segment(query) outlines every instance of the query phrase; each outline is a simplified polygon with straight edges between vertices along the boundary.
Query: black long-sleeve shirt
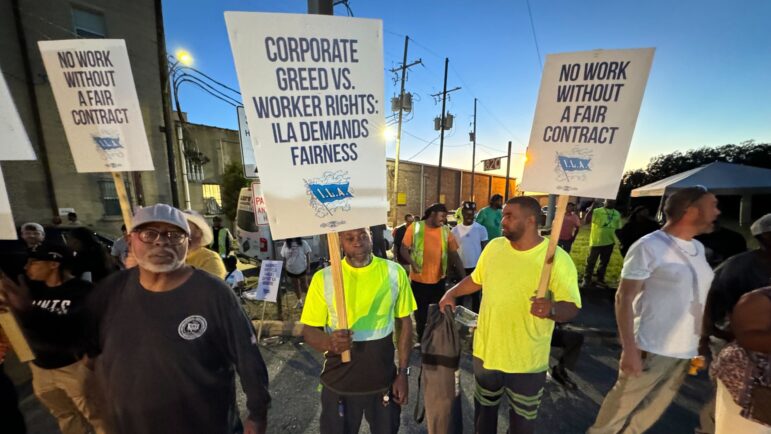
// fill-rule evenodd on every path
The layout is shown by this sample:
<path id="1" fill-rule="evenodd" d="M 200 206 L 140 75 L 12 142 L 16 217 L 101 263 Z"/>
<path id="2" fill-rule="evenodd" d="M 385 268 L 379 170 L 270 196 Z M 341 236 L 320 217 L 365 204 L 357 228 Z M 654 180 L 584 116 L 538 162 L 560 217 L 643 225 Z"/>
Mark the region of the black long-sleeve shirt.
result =
<path id="1" fill-rule="evenodd" d="M 253 420 L 265 420 L 270 400 L 267 370 L 260 353 L 253 328 L 232 292 L 223 281 L 197 269 L 186 282 L 171 291 L 152 292 L 140 287 L 138 270 L 132 269 L 111 275 L 99 284 L 89 304 L 97 326 L 94 354 L 99 354 L 97 361 L 97 375 L 104 388 L 106 404 L 116 432 L 123 434 L 164 434 L 174 432 L 217 434 L 230 432 L 228 411 L 234 400 L 234 366 L 237 371 L 247 397 L 247 407 Z"/>

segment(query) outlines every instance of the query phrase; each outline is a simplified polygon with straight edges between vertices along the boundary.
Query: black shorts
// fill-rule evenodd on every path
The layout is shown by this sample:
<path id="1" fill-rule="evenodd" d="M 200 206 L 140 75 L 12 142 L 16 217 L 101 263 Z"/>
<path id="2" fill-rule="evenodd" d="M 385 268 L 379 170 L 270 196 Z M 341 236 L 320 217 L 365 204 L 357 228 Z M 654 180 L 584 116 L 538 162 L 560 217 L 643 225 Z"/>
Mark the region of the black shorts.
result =
<path id="1" fill-rule="evenodd" d="M 305 272 L 298 274 L 293 273 L 288 271 L 286 271 L 286 273 L 288 277 L 297 278 L 302 278 L 306 276 L 306 274 Z"/>

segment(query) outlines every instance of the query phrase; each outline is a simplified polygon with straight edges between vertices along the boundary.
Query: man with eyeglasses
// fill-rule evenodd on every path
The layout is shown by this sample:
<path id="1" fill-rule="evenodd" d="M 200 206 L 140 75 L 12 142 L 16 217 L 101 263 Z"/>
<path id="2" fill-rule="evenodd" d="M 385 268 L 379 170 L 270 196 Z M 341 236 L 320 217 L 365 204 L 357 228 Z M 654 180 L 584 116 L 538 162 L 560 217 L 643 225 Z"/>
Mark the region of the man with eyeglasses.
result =
<path id="1" fill-rule="evenodd" d="M 115 433 L 159 433 L 182 432 L 229 433 L 232 427 L 229 416 L 234 398 L 234 368 L 238 373 L 246 396 L 249 415 L 244 424 L 246 434 L 265 433 L 269 402 L 267 370 L 258 348 L 253 328 L 232 292 L 221 279 L 185 265 L 190 229 L 184 213 L 163 203 L 137 210 L 129 236 L 129 246 L 138 267 L 114 274 L 101 281 L 89 303 L 95 334 L 90 354 L 96 357 L 96 372 L 103 388 L 105 404 Z"/>
<path id="2" fill-rule="evenodd" d="M 604 207 L 596 208 L 587 216 L 587 222 L 591 224 L 590 237 L 590 252 L 588 256 L 584 273 L 582 287 L 587 288 L 593 284 L 593 278 L 595 266 L 599 257 L 600 263 L 596 275 L 596 285 L 600 287 L 607 287 L 605 280 L 605 274 L 612 255 L 615 243 L 615 231 L 621 228 L 621 214 L 615 208 L 615 201 L 609 199 L 604 201 Z"/>
<path id="3" fill-rule="evenodd" d="M 668 221 L 663 228 L 644 236 L 631 246 L 626 256 L 616 297 L 616 316 L 622 350 L 617 381 L 605 398 L 594 425 L 588 430 L 589 434 L 643 433 L 655 423 L 673 400 L 686 375 L 690 360 L 697 356 L 705 302 L 713 277 L 713 272 L 706 260 L 704 246 L 693 237 L 711 231 L 719 214 L 717 197 L 702 187 L 689 187 L 677 191 L 666 200 L 664 210 Z"/>

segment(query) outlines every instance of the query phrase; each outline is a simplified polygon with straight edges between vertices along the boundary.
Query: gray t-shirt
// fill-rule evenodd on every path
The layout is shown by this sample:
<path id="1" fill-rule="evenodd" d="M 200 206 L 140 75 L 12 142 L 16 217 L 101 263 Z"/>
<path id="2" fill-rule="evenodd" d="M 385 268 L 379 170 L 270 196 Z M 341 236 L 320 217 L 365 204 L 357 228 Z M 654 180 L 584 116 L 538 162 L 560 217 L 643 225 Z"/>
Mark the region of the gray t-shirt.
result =
<path id="1" fill-rule="evenodd" d="M 220 434 L 230 433 L 229 411 L 234 401 L 234 368 L 238 371 L 247 399 L 247 407 L 253 420 L 264 419 L 270 402 L 267 370 L 258 348 L 253 328 L 232 292 L 223 281 L 196 269 L 187 281 L 173 290 L 159 293 L 146 290 L 139 283 L 138 269 L 134 268 L 114 274 L 100 282 L 89 301 L 89 308 L 97 335 L 92 338 L 91 355 L 99 354 L 97 361 L 97 376 L 103 386 L 105 404 L 116 434 L 165 434 L 174 432 Z"/>

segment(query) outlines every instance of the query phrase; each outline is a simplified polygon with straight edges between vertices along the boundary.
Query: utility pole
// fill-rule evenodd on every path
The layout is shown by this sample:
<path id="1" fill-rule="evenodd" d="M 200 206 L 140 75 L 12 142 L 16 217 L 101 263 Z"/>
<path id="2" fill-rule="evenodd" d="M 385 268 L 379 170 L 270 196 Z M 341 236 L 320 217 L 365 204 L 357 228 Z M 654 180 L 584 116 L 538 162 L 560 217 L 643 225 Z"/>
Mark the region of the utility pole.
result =
<path id="1" fill-rule="evenodd" d="M 475 181 L 475 165 L 476 167 L 475 156 L 476 141 L 477 131 L 476 127 L 477 109 L 477 98 L 474 98 L 474 110 L 473 127 L 473 131 L 471 135 L 472 147 L 472 171 L 471 175 L 470 196 L 470 200 L 473 202 L 475 199 L 474 183 Z"/>
<path id="2" fill-rule="evenodd" d="M 446 100 L 447 94 L 461 89 L 459 86 L 449 91 L 447 89 L 447 81 L 449 58 L 445 58 L 444 76 L 442 96 L 442 111 L 439 124 L 440 132 L 440 145 L 439 160 L 437 178 L 437 202 L 440 202 L 441 192 L 441 179 L 442 167 L 443 147 L 446 118 Z M 440 94 L 433 94 L 434 98 Z"/>
<path id="3" fill-rule="evenodd" d="M 506 179 L 504 199 L 504 204 L 509 198 L 509 183 L 510 175 L 511 155 L 512 141 L 509 141 L 508 144 L 507 165 L 506 170 Z"/>
<path id="4" fill-rule="evenodd" d="M 403 114 L 404 108 L 405 82 L 407 69 L 423 62 L 420 59 L 407 65 L 407 58 L 409 37 L 405 36 L 403 61 L 401 67 L 392 69 L 391 72 L 401 71 L 401 80 L 399 101 L 398 124 L 396 143 L 394 167 L 394 179 L 392 187 L 393 224 L 393 228 L 399 225 L 397 208 L 399 166 L 400 156 L 400 148 Z"/>
<path id="5" fill-rule="evenodd" d="M 158 42 L 158 56 L 161 84 L 162 107 L 163 111 L 164 131 L 170 186 L 171 200 L 173 207 L 179 207 L 179 198 L 174 146 L 174 139 L 172 135 L 175 127 L 173 119 L 170 98 L 170 70 L 168 62 L 165 39 L 165 33 L 163 21 L 162 4 L 162 0 L 155 0 L 156 38 Z"/>

